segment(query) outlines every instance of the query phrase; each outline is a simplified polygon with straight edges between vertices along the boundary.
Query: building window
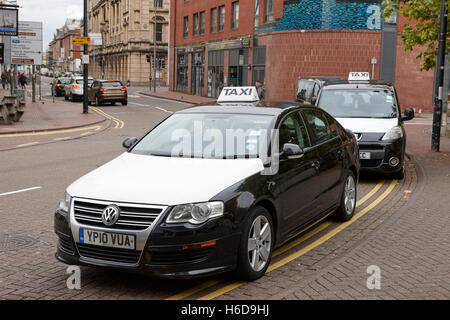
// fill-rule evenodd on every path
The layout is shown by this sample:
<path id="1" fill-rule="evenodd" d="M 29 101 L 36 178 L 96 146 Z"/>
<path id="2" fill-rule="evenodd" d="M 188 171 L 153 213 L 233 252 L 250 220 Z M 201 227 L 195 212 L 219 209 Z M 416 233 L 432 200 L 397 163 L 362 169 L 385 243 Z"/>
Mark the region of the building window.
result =
<path id="1" fill-rule="evenodd" d="M 265 18 L 265 22 L 273 22 L 273 0 L 266 0 L 266 7 Z"/>
<path id="2" fill-rule="evenodd" d="M 219 32 L 223 32 L 224 31 L 225 19 L 225 6 L 220 6 L 219 9 Z"/>
<path id="3" fill-rule="evenodd" d="M 212 34 L 216 33 L 217 21 L 217 10 L 216 8 L 212 8 L 211 11 L 210 29 L 210 31 L 211 35 Z"/>
<path id="4" fill-rule="evenodd" d="M 255 0 L 254 17 L 254 26 L 257 27 L 259 26 L 259 22 L 260 8 L 260 0 Z"/>
<path id="5" fill-rule="evenodd" d="M 161 23 L 157 23 L 156 26 L 156 39 L 157 43 L 159 40 L 159 42 L 163 41 L 162 38 L 162 34 L 163 24 Z"/>
<path id="6" fill-rule="evenodd" d="M 189 17 L 185 16 L 187 17 L 184 17 L 184 38 L 187 38 L 188 37 L 189 29 Z"/>
<path id="7" fill-rule="evenodd" d="M 232 29 L 238 29 L 239 25 L 239 2 L 237 1 L 232 3 Z"/>
<path id="8" fill-rule="evenodd" d="M 200 12 L 200 35 L 204 35 L 205 33 L 205 12 L 203 11 L 204 12 Z"/>
<path id="9" fill-rule="evenodd" d="M 163 8 L 163 0 L 154 0 L 154 7 L 157 8 Z"/>
<path id="10" fill-rule="evenodd" d="M 193 34 L 194 36 L 198 36 L 199 31 L 198 14 L 194 14 L 193 16 L 194 24 Z"/>

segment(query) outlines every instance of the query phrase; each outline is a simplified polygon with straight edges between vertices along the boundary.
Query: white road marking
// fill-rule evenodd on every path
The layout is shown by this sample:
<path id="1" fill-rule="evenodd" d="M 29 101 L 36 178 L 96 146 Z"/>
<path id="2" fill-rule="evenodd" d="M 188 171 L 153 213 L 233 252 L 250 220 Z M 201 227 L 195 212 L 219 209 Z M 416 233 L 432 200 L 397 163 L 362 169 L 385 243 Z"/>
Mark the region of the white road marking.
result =
<path id="1" fill-rule="evenodd" d="M 129 102 L 130 105 L 134 105 L 144 107 L 148 106 L 146 105 L 134 102 Z"/>
<path id="2" fill-rule="evenodd" d="M 10 195 L 13 194 L 25 192 L 34 190 L 43 188 L 40 186 L 36 187 L 35 187 L 24 189 L 3 193 L 0 194 L 0 196 Z"/>
<path id="3" fill-rule="evenodd" d="M 173 112 L 169 111 L 159 107 L 155 107 L 155 108 L 164 112 L 170 113 L 173 114 Z"/>

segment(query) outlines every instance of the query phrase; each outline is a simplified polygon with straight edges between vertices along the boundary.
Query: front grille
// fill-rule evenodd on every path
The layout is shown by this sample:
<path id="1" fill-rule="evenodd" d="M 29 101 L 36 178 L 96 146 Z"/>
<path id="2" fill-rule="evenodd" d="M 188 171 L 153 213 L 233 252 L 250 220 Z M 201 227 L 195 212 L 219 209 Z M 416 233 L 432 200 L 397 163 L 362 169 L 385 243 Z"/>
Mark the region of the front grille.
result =
<path id="1" fill-rule="evenodd" d="M 121 211 L 119 220 L 114 224 L 116 225 L 107 228 L 113 229 L 130 230 L 144 230 L 151 226 L 156 219 L 162 212 L 163 208 L 159 207 L 145 206 L 146 207 L 138 206 L 134 206 L 127 204 L 129 205 L 118 205 Z M 106 228 L 102 221 L 102 216 L 103 210 L 109 205 L 82 201 L 74 201 L 74 214 L 77 222 L 86 225 Z"/>
<path id="2" fill-rule="evenodd" d="M 123 249 L 113 248 L 108 248 L 97 246 L 82 244 L 78 243 L 77 245 L 80 256 L 88 258 L 100 260 L 120 263 L 133 264 L 137 264 L 141 255 L 141 251 Z"/>
<path id="3" fill-rule="evenodd" d="M 385 147 L 382 145 L 376 145 L 364 144 L 360 144 L 359 147 L 360 150 L 369 150 L 367 151 L 374 150 L 384 150 Z"/>
<path id="4" fill-rule="evenodd" d="M 377 168 L 381 166 L 383 160 L 360 160 L 361 166 L 361 168 Z"/>
<path id="5" fill-rule="evenodd" d="M 156 251 L 152 253 L 151 264 L 156 265 L 168 265 L 177 264 L 194 263 L 203 261 L 207 259 L 212 252 L 212 248 L 203 248 L 199 249 L 196 249 L 184 251 L 160 252 Z"/>
<path id="6" fill-rule="evenodd" d="M 65 239 L 61 237 L 59 239 L 59 248 L 64 252 L 68 254 L 73 255 L 75 250 L 74 249 L 73 243 L 71 239 Z"/>

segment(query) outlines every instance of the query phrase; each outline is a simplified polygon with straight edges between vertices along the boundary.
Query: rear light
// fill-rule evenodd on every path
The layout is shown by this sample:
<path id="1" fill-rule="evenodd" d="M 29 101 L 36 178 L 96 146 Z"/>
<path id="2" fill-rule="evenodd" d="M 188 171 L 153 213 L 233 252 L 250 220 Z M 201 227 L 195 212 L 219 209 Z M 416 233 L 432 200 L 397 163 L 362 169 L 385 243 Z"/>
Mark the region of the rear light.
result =
<path id="1" fill-rule="evenodd" d="M 100 88 L 99 90 L 100 92 L 104 92 L 108 91 L 108 89 Z"/>
<path id="2" fill-rule="evenodd" d="M 57 84 L 56 87 L 58 87 L 58 88 L 62 86 L 59 84 Z"/>
<path id="3" fill-rule="evenodd" d="M 122 91 L 127 91 L 127 89 L 125 87 L 120 90 Z"/>
<path id="4" fill-rule="evenodd" d="M 80 86 L 78 85 L 74 85 L 71 87 L 78 89 L 76 88 L 80 88 Z"/>

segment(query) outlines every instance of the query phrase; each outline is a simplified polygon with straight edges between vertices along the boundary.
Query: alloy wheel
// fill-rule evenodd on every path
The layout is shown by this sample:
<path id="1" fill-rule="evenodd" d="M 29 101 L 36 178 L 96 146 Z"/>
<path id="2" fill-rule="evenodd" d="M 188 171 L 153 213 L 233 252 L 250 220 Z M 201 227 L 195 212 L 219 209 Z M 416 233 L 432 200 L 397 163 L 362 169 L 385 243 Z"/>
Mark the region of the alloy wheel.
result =
<path id="1" fill-rule="evenodd" d="M 252 226 L 249 233 L 248 244 L 247 248 L 248 252 L 248 257 L 251 268 L 255 271 L 258 272 L 264 269 L 270 259 L 272 243 L 272 233 L 271 226 L 268 220 L 265 216 L 258 216 L 253 222 Z"/>
<path id="2" fill-rule="evenodd" d="M 354 179 L 352 175 L 348 176 L 345 184 L 344 195 L 344 201 L 346 213 L 349 215 L 353 213 L 355 207 L 356 199 L 356 184 Z"/>

